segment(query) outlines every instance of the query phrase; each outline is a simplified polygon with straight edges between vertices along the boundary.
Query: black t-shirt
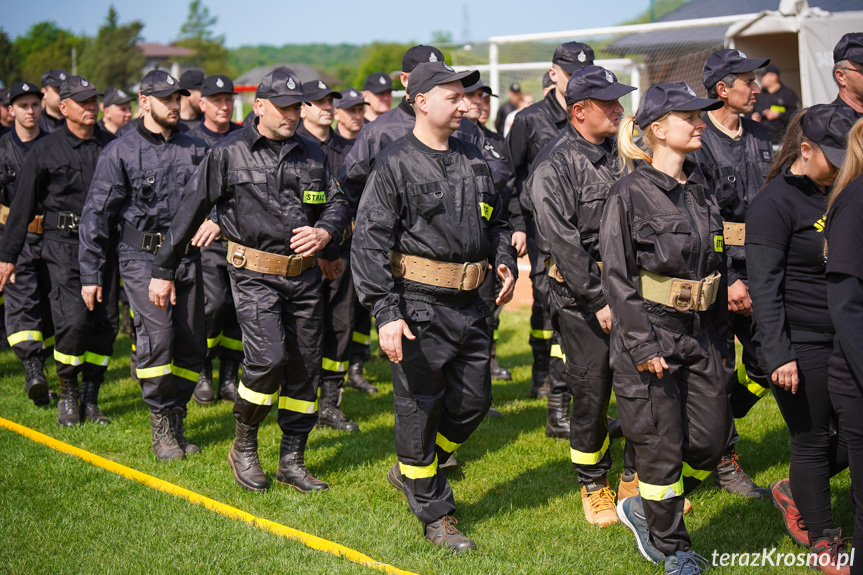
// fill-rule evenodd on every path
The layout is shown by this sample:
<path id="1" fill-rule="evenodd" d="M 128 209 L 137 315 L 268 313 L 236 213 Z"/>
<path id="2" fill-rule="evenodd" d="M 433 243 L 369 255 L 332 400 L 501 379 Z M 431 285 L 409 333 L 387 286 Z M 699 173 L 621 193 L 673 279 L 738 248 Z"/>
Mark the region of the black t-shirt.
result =
<path id="1" fill-rule="evenodd" d="M 746 244 L 756 244 L 780 250 L 786 254 L 785 276 L 782 288 L 786 318 L 794 342 L 793 331 L 830 333 L 834 331 L 829 315 L 823 246 L 827 197 L 807 176 L 794 176 L 786 168 L 781 175 L 772 180 L 756 197 L 749 209 L 746 218 Z"/>
<path id="2" fill-rule="evenodd" d="M 772 94 L 765 90 L 756 96 L 756 101 L 754 111 L 760 114 L 766 109 L 772 109 L 781 115 L 775 120 L 768 120 L 762 117 L 761 123 L 767 128 L 772 144 L 780 144 L 786 126 L 790 118 L 797 109 L 799 105 L 799 99 L 796 93 L 786 86 L 782 85 L 779 90 Z"/>

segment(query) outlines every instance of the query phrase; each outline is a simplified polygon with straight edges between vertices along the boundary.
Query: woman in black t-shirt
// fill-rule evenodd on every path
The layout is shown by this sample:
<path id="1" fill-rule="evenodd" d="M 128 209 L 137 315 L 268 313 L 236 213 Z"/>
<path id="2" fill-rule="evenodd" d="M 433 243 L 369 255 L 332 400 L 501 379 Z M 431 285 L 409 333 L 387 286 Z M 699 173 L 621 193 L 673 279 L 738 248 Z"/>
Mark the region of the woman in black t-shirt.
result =
<path id="1" fill-rule="evenodd" d="M 863 399 L 863 120 L 857 120 L 848 138 L 848 152 L 832 193 L 825 232 L 828 250 L 827 272 L 829 312 L 836 329 L 835 348 L 830 361 L 828 387 L 831 399 L 839 416 L 839 426 L 846 436 L 852 484 L 852 501 L 863 502 Z M 863 551 L 863 504 L 857 503 L 855 507 L 855 524 L 852 547 Z M 853 575 L 863 574 L 863 561 L 860 554 L 851 569 Z"/>
<path id="2" fill-rule="evenodd" d="M 747 215 L 746 253 L 759 359 L 762 369 L 770 375 L 771 388 L 790 432 L 791 442 L 790 478 L 776 482 L 769 488 L 774 504 L 782 511 L 790 534 L 801 545 L 810 546 L 813 552 L 832 556 L 833 542 L 841 538 L 841 531 L 833 526 L 829 478 L 847 467 L 847 451 L 842 433 L 831 436 L 830 425 L 835 416 L 827 389 L 828 361 L 833 350 L 833 327 L 827 307 L 823 234 L 828 191 L 836 177 L 844 152 L 841 142 L 851 127 L 851 119 L 834 106 L 817 105 L 801 112 L 790 121 L 781 151 L 768 176 L 767 183 L 751 205 Z"/>

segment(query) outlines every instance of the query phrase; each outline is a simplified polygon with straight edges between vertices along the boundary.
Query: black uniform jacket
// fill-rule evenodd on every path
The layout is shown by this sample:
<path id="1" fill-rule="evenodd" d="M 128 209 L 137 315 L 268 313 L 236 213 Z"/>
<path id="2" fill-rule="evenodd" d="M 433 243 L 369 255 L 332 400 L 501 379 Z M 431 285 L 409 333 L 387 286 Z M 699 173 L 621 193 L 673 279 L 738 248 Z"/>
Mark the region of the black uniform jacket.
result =
<path id="1" fill-rule="evenodd" d="M 403 99 L 396 108 L 378 117 L 375 121 L 365 125 L 359 133 L 339 175 L 339 181 L 355 210 L 370 173 L 380 153 L 394 141 L 404 136 L 413 130 L 416 120 L 415 112 L 409 102 Z M 511 175 L 508 162 L 486 139 L 482 132 L 476 124 L 463 117 L 459 128 L 452 136 L 456 138 L 472 144 L 480 149 L 490 168 L 495 187 L 503 192 Z"/>
<path id="2" fill-rule="evenodd" d="M 603 258 L 602 278 L 614 319 L 612 334 L 620 339 L 636 365 L 660 355 L 660 348 L 651 322 L 663 317 L 690 319 L 700 312 L 681 312 L 667 306 L 643 299 L 638 291 L 640 269 L 675 278 L 699 280 L 724 267 L 723 228 L 718 206 L 697 167 L 688 161 L 684 168 L 689 180 L 684 184 L 646 164 L 639 165 L 634 172 L 622 178 L 612 187 L 601 222 L 600 239 Z M 728 308 L 720 293 L 712 309 L 717 320 L 728 317 L 718 312 Z"/>
<path id="3" fill-rule="evenodd" d="M 297 134 L 318 144 L 322 147 L 326 154 L 330 171 L 334 176 L 339 174 L 354 143 L 354 140 L 349 140 L 340 136 L 335 129 L 329 129 L 329 135 L 325 141 L 321 141 L 307 130 L 302 122 L 297 130 Z"/>
<path id="4" fill-rule="evenodd" d="M 511 245 L 511 229 L 504 216 L 499 196 L 495 190 L 488 166 L 477 147 L 450 136 L 448 152 L 433 150 L 422 143 L 410 132 L 381 153 L 371 174 L 360 202 L 352 252 L 352 270 L 359 300 L 377 319 L 379 326 L 401 318 L 400 302 L 402 298 L 457 305 L 475 300 L 477 290 L 462 292 L 449 288 L 440 288 L 393 278 L 389 255 L 391 250 L 440 261 L 457 263 L 478 262 L 487 258 L 494 268 L 487 273 L 495 273 L 498 265 L 504 264 L 517 276 L 514 249 Z"/>
<path id="5" fill-rule="evenodd" d="M 567 124 L 562 133 L 550 142 L 539 154 L 527 186 L 534 206 L 537 231 L 537 247 L 544 256 L 552 255 L 571 293 L 592 313 L 607 305 L 603 291 L 598 263 L 602 261 L 599 242 L 599 231 L 602 214 L 610 189 L 617 179 L 619 168 L 612 142 L 596 145 L 585 140 L 571 124 Z"/>
<path id="6" fill-rule="evenodd" d="M 85 140 L 78 138 L 65 127 L 43 138 L 33 146 L 19 172 L 4 234 L 4 240 L 0 250 L 0 261 L 14 263 L 21 250 L 26 237 L 26 228 L 38 212 L 40 203 L 46 212 L 69 212 L 81 216 L 99 155 L 105 146 L 115 139 L 110 133 L 96 126 L 93 137 Z M 78 237 L 50 227 L 45 224 L 45 237 L 77 244 Z"/>
<path id="7" fill-rule="evenodd" d="M 702 146 L 691 155 L 698 164 L 719 205 L 723 221 L 745 223 L 747 208 L 763 185 L 772 162 L 772 147 L 766 127 L 750 119 L 742 117 L 743 133 L 741 138 L 736 141 L 721 132 L 706 114 L 703 118 L 707 126 L 701 134 Z M 745 251 L 744 246 L 727 246 L 728 286 L 740 279 L 746 280 Z"/>
<path id="8" fill-rule="evenodd" d="M 180 209 L 183 189 L 207 154 L 208 148 L 204 141 L 175 130 L 168 140 L 147 130 L 142 121 L 133 133 L 116 140 L 106 147 L 99 159 L 81 219 L 79 234 L 80 240 L 79 255 L 82 285 L 101 285 L 112 231 L 118 228 L 130 227 L 141 232 L 166 233 L 172 220 Z M 154 256 L 139 245 L 130 245 L 121 241 L 118 249 L 120 261 L 141 260 L 152 260 Z"/>
<path id="9" fill-rule="evenodd" d="M 15 182 L 26 157 L 34 145 L 48 134 L 41 132 L 36 138 L 26 143 L 21 141 L 14 129 L 0 137 L 0 204 L 10 207 L 14 192 Z"/>
<path id="10" fill-rule="evenodd" d="M 47 111 L 43 110 L 39 118 L 38 123 L 41 132 L 49 134 L 59 130 L 66 126 L 66 119 L 62 116 L 58 118 L 50 115 Z"/>
<path id="11" fill-rule="evenodd" d="M 201 121 L 194 127 L 188 130 L 187 135 L 203 140 L 209 147 L 213 146 L 225 137 L 233 132 L 241 130 L 243 127 L 233 122 L 229 122 L 229 126 L 228 131 L 224 133 L 214 132 L 206 127 L 203 121 Z"/>
<path id="12" fill-rule="evenodd" d="M 279 144 L 268 140 L 257 131 L 257 120 L 254 126 L 245 128 L 225 138 L 211 150 L 185 188 L 181 205 L 154 261 L 153 278 L 171 279 L 189 241 L 214 205 L 223 235 L 230 240 L 254 249 L 281 255 L 294 255 L 290 245 L 294 229 L 306 226 L 313 226 L 327 231 L 332 238 L 340 238 L 350 218 L 345 198 L 328 167 L 326 157 L 320 146 L 295 134 Z M 338 241 L 332 242 L 326 248 L 338 249 Z"/>

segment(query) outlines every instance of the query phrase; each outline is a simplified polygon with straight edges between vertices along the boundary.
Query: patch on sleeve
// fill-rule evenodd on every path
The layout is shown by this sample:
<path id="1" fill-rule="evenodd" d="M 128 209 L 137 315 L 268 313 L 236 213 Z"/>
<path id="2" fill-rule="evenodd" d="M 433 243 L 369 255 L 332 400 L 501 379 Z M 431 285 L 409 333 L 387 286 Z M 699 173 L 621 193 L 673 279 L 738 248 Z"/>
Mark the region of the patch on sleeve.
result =
<path id="1" fill-rule="evenodd" d="M 724 239 L 723 235 L 715 235 L 714 238 L 714 246 L 715 252 L 724 252 Z"/>

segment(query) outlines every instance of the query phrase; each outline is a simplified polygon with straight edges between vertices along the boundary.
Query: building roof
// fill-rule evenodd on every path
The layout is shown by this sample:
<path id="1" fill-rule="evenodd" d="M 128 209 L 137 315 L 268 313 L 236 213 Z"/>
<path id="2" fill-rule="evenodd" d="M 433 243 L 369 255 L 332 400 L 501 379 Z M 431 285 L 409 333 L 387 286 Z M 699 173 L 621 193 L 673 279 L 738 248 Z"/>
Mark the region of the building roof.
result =
<path id="1" fill-rule="evenodd" d="M 146 59 L 166 59 L 187 57 L 193 55 L 194 51 L 188 48 L 171 44 L 165 45 L 165 44 L 145 42 L 138 44 L 138 47 Z"/>
<path id="2" fill-rule="evenodd" d="M 308 82 L 314 80 L 321 80 L 331 85 L 340 83 L 338 79 L 330 75 L 321 72 L 312 66 L 306 64 L 296 63 L 286 63 L 257 67 L 241 75 L 235 80 L 235 84 L 240 85 L 244 85 L 257 86 L 266 75 L 277 68 L 283 67 L 287 69 L 298 76 L 302 82 Z"/>

